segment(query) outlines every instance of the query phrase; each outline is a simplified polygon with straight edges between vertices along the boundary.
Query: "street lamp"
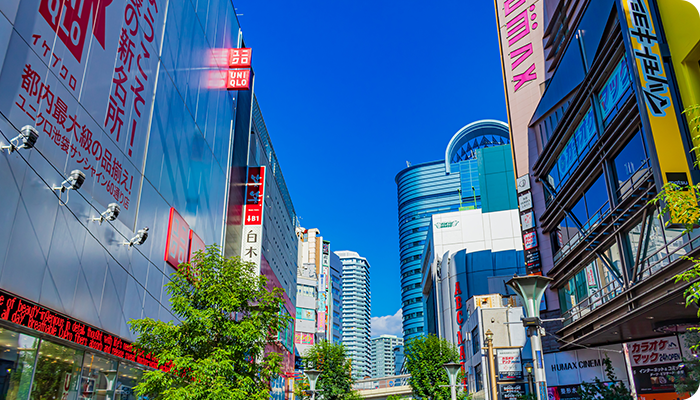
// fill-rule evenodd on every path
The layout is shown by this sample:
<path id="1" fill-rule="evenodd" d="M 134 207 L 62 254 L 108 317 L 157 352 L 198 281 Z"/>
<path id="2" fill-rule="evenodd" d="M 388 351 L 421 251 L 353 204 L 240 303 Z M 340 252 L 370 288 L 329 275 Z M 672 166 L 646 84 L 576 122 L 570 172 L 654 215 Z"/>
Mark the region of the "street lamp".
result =
<path id="1" fill-rule="evenodd" d="M 316 389 L 315 391 L 316 383 L 317 381 L 322 372 L 321 371 L 310 369 L 312 370 L 305 370 L 304 372 L 307 377 L 309 380 L 309 384 L 310 390 L 312 393 L 312 399 L 310 400 L 315 400 L 315 395 Z"/>
<path id="2" fill-rule="evenodd" d="M 453 362 L 442 364 L 448 375 L 450 384 L 451 394 L 451 400 L 456 400 L 456 395 L 457 377 L 461 368 L 461 363 Z"/>
<path id="3" fill-rule="evenodd" d="M 493 337 L 493 333 L 490 329 L 485 332 L 485 339 L 489 364 L 489 378 L 491 386 L 491 393 L 490 400 L 497 400 L 497 388 L 496 379 L 494 358 Z"/>
<path id="4" fill-rule="evenodd" d="M 527 329 L 527 333 L 530 338 L 534 367 L 534 375 L 537 387 L 536 394 L 537 400 L 547 400 L 548 396 L 542 351 L 542 343 L 540 333 L 541 320 L 540 319 L 540 304 L 545 291 L 552 278 L 536 275 L 529 275 L 527 276 L 515 276 L 510 280 L 506 284 L 512 288 L 522 300 L 526 311 L 527 317 L 522 319 L 523 324 Z"/>
<path id="5" fill-rule="evenodd" d="M 529 362 L 524 365 L 524 368 L 527 374 L 528 384 L 530 393 L 534 393 L 534 389 L 532 377 L 533 369 L 533 365 Z"/>

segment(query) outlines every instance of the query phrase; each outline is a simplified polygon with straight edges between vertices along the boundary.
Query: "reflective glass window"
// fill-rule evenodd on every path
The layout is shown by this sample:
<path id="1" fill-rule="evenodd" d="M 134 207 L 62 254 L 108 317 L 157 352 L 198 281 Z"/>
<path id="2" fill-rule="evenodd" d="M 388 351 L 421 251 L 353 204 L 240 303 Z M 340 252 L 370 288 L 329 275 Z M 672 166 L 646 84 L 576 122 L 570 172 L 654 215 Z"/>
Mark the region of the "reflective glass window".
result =
<path id="1" fill-rule="evenodd" d="M 44 340 L 42 340 L 39 349 L 30 400 L 49 400 L 60 399 L 73 400 L 84 397 L 84 390 L 79 386 L 80 378 L 80 371 L 84 352 Z"/>
<path id="2" fill-rule="evenodd" d="M 623 265 L 618 245 L 615 243 L 599 255 L 605 262 L 605 263 L 598 261 L 599 270 L 599 274 L 604 280 L 603 285 L 606 286 L 618 281 L 620 287 L 621 286 Z"/>
<path id="3" fill-rule="evenodd" d="M 576 304 L 575 293 L 575 283 L 574 279 L 570 279 L 564 286 L 558 290 L 559 299 L 561 312 L 563 313 L 569 310 Z"/>
<path id="4" fill-rule="evenodd" d="M 135 386 L 141 381 L 144 371 L 140 369 L 121 363 L 119 364 L 117 380 L 115 387 L 115 400 L 133 400 L 146 399 L 141 396 L 137 396 L 134 390 Z"/>
<path id="5" fill-rule="evenodd" d="M 619 110 L 618 107 L 622 99 L 626 99 L 631 94 L 631 81 L 626 58 L 624 56 L 603 86 L 598 94 L 601 109 L 602 117 L 605 121 L 606 125 Z"/>
<path id="6" fill-rule="evenodd" d="M 630 139 L 630 140 L 615 158 L 613 162 L 617 187 L 619 191 L 620 195 L 624 195 L 637 179 L 633 178 L 643 175 L 649 167 L 647 161 L 647 155 L 640 131 Z"/>
<path id="7" fill-rule="evenodd" d="M 471 333 L 473 350 L 473 354 L 477 354 L 480 350 L 481 344 L 480 345 L 480 340 L 478 326 L 476 326 L 472 331 Z"/>
<path id="8" fill-rule="evenodd" d="M 37 338 L 0 328 L 0 399 L 15 400 L 24 400 L 28 398 L 36 353 L 39 342 Z"/>
<path id="9" fill-rule="evenodd" d="M 104 358 L 90 353 L 86 353 L 84 359 L 82 369 L 81 383 L 82 397 L 80 400 L 112 400 L 114 396 L 115 381 L 117 377 L 117 372 L 118 362 L 113 360 Z"/>

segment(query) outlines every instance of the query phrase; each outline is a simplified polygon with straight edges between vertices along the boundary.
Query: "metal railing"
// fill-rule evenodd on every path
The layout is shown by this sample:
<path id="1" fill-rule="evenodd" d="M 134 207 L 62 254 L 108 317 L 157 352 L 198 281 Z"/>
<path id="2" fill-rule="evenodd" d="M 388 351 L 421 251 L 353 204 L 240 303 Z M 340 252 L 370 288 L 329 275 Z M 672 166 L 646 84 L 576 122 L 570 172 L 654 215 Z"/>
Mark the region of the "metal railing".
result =
<path id="1" fill-rule="evenodd" d="M 356 381 L 353 385 L 353 390 L 367 390 L 388 388 L 397 387 L 407 386 L 409 385 L 408 381 L 411 375 L 405 374 L 407 375 L 388 376 L 380 378 L 367 379 L 361 380 Z"/>
<path id="2" fill-rule="evenodd" d="M 563 324 L 567 325 L 577 320 L 590 312 L 594 309 L 610 301 L 625 290 L 630 288 L 643 282 L 681 258 L 695 249 L 700 248 L 700 232 L 693 232 L 689 234 L 686 233 L 679 236 L 650 255 L 639 263 L 638 272 L 632 277 L 632 281 L 629 287 L 623 288 L 619 281 L 615 280 L 589 296 L 580 301 L 569 310 L 562 315 L 564 319 Z"/>

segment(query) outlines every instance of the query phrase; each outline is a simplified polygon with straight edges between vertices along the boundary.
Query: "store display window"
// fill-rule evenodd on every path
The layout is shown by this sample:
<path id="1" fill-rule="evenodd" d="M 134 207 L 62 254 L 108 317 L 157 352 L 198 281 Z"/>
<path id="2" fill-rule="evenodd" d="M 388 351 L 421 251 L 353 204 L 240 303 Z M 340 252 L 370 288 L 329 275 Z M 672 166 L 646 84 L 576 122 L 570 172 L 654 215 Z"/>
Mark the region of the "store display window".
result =
<path id="1" fill-rule="evenodd" d="M 69 400 L 73 400 L 80 399 L 80 389 L 78 384 L 80 375 L 80 370 L 83 357 L 83 352 L 72 348 L 55 343 L 46 340 L 42 340 L 39 348 L 31 391 L 30 400 L 52 400 L 56 399 Z"/>
<path id="2" fill-rule="evenodd" d="M 0 328 L 0 399 L 14 400 L 27 399 L 29 394 L 37 348 L 39 344 L 39 338 Z"/>

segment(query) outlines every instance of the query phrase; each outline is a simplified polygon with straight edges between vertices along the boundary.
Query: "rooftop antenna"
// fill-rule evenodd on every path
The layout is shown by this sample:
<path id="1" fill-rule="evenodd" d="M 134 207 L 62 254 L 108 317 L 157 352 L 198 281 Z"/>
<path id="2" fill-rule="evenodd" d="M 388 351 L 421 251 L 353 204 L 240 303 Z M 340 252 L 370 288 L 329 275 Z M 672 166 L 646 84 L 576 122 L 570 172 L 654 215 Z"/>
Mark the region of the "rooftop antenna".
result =
<path id="1" fill-rule="evenodd" d="M 407 169 L 409 166 L 410 168 L 412 164 L 408 161 L 406 161 Z"/>

